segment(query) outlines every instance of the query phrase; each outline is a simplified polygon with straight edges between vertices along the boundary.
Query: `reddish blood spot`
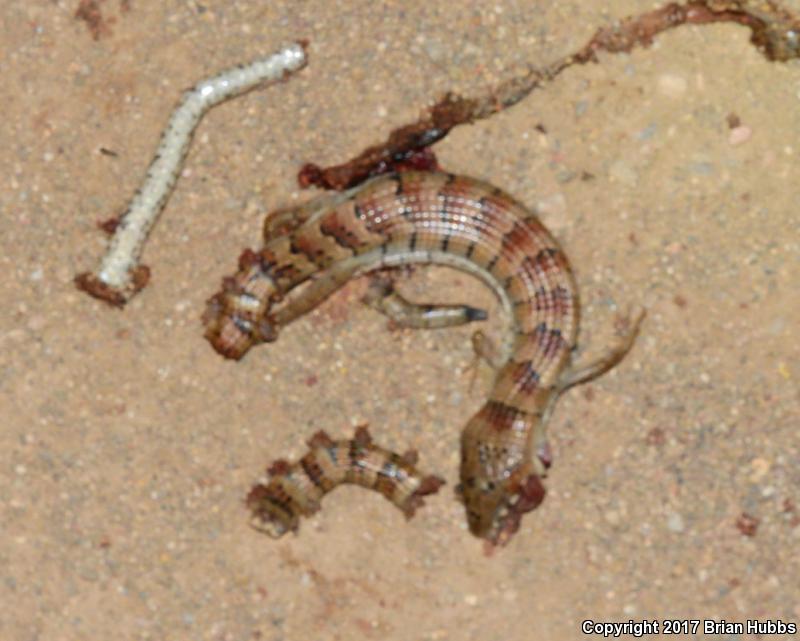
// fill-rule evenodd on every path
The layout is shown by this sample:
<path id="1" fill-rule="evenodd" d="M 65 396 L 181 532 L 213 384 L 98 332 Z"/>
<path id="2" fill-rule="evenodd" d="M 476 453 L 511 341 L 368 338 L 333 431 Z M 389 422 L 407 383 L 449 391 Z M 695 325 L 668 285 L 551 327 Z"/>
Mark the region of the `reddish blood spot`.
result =
<path id="1" fill-rule="evenodd" d="M 92 273 L 86 272 L 76 276 L 74 280 L 75 285 L 78 289 L 87 293 L 92 296 L 109 304 L 112 306 L 120 308 L 124 306 L 126 302 L 124 295 L 120 292 L 104 283 Z"/>
<path id="2" fill-rule="evenodd" d="M 290 470 L 290 466 L 289 462 L 284 459 L 276 459 L 267 469 L 268 474 L 275 476 L 286 474 Z"/>
<path id="3" fill-rule="evenodd" d="M 111 32 L 108 23 L 114 20 L 108 21 L 104 19 L 100 8 L 98 0 L 81 0 L 74 15 L 75 19 L 80 20 L 85 22 L 94 40 L 98 40 L 103 36 L 110 35 Z"/>
<path id="4" fill-rule="evenodd" d="M 419 487 L 415 493 L 418 496 L 424 496 L 436 493 L 445 483 L 444 479 L 433 475 L 431 475 L 424 478 L 421 482 Z"/>
<path id="5" fill-rule="evenodd" d="M 323 179 L 323 170 L 317 165 L 313 163 L 306 163 L 301 168 L 298 174 L 298 183 L 301 188 L 306 188 L 314 185 L 325 186 Z"/>
<path id="6" fill-rule="evenodd" d="M 666 433 L 664 429 L 660 427 L 654 427 L 648 431 L 647 435 L 645 440 L 648 445 L 655 446 L 663 446 L 666 442 Z"/>
<path id="7" fill-rule="evenodd" d="M 752 537 L 756 534 L 760 521 L 759 519 L 745 512 L 743 512 L 737 520 L 736 525 L 737 529 L 745 536 Z"/>
<path id="8" fill-rule="evenodd" d="M 328 448 L 333 446 L 334 442 L 332 438 L 323 430 L 319 430 L 309 439 L 308 444 L 312 449 L 317 447 Z"/>
<path id="9" fill-rule="evenodd" d="M 531 473 L 520 487 L 519 492 L 519 500 L 514 510 L 520 513 L 531 511 L 540 505 L 544 499 L 546 494 L 546 490 L 538 475 Z"/>
<path id="10" fill-rule="evenodd" d="M 120 220 L 120 216 L 115 216 L 102 221 L 98 221 L 96 224 L 99 229 L 105 233 L 109 235 L 113 235 L 117 228 L 119 224 Z"/>
<path id="11" fill-rule="evenodd" d="M 259 262 L 259 256 L 256 252 L 249 248 L 245 248 L 240 255 L 238 260 L 239 270 L 246 270 L 255 264 Z"/>
<path id="12" fill-rule="evenodd" d="M 369 166 L 360 164 L 358 168 L 347 165 L 341 168 L 328 168 L 324 169 L 313 163 L 307 163 L 302 166 L 298 174 L 298 183 L 303 189 L 312 185 L 331 190 L 341 190 L 359 183 L 370 177 L 392 172 L 413 171 L 435 171 L 439 169 L 439 165 L 435 155 L 430 147 L 423 147 L 399 150 L 387 156 L 375 158 Z M 344 178 L 334 177 L 331 170 L 337 170 L 348 175 Z"/>
<path id="13" fill-rule="evenodd" d="M 134 293 L 141 291 L 148 283 L 151 276 L 151 272 L 149 267 L 145 265 L 139 265 L 131 271 L 131 276 L 133 292 Z"/>
<path id="14" fill-rule="evenodd" d="M 372 438 L 369 432 L 368 428 L 368 424 L 363 424 L 358 426 L 357 427 L 353 439 L 356 444 L 360 446 L 365 447 L 371 444 Z"/>
<path id="15" fill-rule="evenodd" d="M 245 500 L 246 504 L 247 505 L 252 508 L 258 507 L 258 504 L 269 495 L 269 491 L 266 485 L 259 484 L 252 487 Z"/>

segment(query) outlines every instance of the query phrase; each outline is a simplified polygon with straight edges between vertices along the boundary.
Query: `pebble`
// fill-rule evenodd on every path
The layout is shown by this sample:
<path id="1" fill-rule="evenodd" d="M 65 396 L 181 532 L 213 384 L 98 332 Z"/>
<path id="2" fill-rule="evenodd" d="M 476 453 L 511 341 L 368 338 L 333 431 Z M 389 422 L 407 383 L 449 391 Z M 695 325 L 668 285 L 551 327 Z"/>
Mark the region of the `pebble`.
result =
<path id="1" fill-rule="evenodd" d="M 760 481 L 769 471 L 771 467 L 771 462 L 763 458 L 755 458 L 750 461 L 750 466 L 752 471 L 749 479 L 754 482 Z"/>
<path id="2" fill-rule="evenodd" d="M 735 146 L 741 145 L 750 139 L 752 134 L 752 131 L 750 127 L 744 125 L 740 125 L 730 130 L 728 140 L 730 145 Z"/>
<path id="3" fill-rule="evenodd" d="M 619 159 L 612 163 L 609 169 L 610 178 L 624 185 L 631 187 L 635 186 L 638 182 L 638 174 L 635 169 L 631 167 L 628 163 L 621 159 Z"/>
<path id="4" fill-rule="evenodd" d="M 657 125 L 654 123 L 652 123 L 637 133 L 636 136 L 637 139 L 643 141 L 651 139 L 657 131 Z"/>
<path id="5" fill-rule="evenodd" d="M 698 161 L 687 164 L 688 171 L 696 175 L 707 176 L 714 174 L 714 167 L 711 162 L 703 161 Z"/>
<path id="6" fill-rule="evenodd" d="M 671 512 L 668 517 L 667 524 L 668 529 L 673 532 L 679 533 L 684 531 L 685 527 L 684 521 L 680 514 L 676 512 Z"/>
<path id="7" fill-rule="evenodd" d="M 688 85 L 687 79 L 680 75 L 667 73 L 660 76 L 657 81 L 658 90 L 661 94 L 671 98 L 678 98 L 684 95 L 686 92 Z"/>

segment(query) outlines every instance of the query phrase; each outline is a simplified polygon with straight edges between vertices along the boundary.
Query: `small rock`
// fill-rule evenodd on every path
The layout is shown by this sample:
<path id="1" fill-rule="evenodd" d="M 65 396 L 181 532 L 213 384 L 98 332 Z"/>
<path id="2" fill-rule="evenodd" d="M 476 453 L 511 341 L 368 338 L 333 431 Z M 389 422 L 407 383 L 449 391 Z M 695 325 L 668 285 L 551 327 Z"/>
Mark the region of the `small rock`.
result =
<path id="1" fill-rule="evenodd" d="M 749 537 L 755 536 L 760 522 L 760 520 L 754 516 L 745 512 L 744 511 L 736 521 L 736 526 L 742 535 Z"/>
<path id="2" fill-rule="evenodd" d="M 755 458 L 750 461 L 751 472 L 750 479 L 753 482 L 758 482 L 768 473 L 771 467 L 771 462 L 763 458 Z"/>
<path id="3" fill-rule="evenodd" d="M 672 512 L 668 517 L 667 524 L 668 529 L 673 532 L 679 533 L 684 531 L 685 527 L 684 521 L 680 514 L 676 512 Z"/>
<path id="4" fill-rule="evenodd" d="M 652 123 L 637 133 L 636 136 L 637 139 L 642 141 L 651 139 L 655 134 L 657 130 L 657 125 L 654 123 Z"/>
<path id="5" fill-rule="evenodd" d="M 744 125 L 740 125 L 730 130 L 729 135 L 729 144 L 733 146 L 741 145 L 750 139 L 752 132 L 751 128 Z"/>
<path id="6" fill-rule="evenodd" d="M 609 169 L 610 178 L 624 185 L 631 187 L 635 186 L 638 182 L 638 172 L 623 160 L 619 159 L 612 163 Z"/>
<path id="7" fill-rule="evenodd" d="M 688 171 L 696 175 L 707 176 L 714 174 L 714 166 L 711 162 L 705 161 L 690 162 L 687 167 Z"/>
<path id="8" fill-rule="evenodd" d="M 658 89 L 661 94 L 671 98 L 679 98 L 685 94 L 688 86 L 688 82 L 683 76 L 675 74 L 662 74 L 658 79 L 657 83 Z"/>

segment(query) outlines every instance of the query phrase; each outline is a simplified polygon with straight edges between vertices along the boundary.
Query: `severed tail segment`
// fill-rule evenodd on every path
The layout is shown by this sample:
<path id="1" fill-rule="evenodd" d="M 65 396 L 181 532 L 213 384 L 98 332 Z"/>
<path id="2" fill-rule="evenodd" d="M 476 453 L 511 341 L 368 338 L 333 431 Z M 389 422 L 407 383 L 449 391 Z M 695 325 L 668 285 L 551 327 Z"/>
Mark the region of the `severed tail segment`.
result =
<path id="1" fill-rule="evenodd" d="M 325 431 L 318 431 L 308 442 L 309 452 L 294 464 L 278 459 L 268 469 L 269 481 L 257 484 L 250 490 L 245 503 L 252 513 L 251 526 L 277 539 L 287 532 L 298 530 L 300 517 L 309 516 L 319 510 L 321 498 L 339 485 L 346 483 L 356 484 L 377 491 L 398 507 L 408 519 L 424 504 L 424 496 L 435 493 L 445 483 L 441 478 L 431 475 L 424 475 L 416 469 L 417 455 L 413 450 L 400 455 L 375 445 L 366 427 L 357 428 L 354 438 L 334 441 Z"/>

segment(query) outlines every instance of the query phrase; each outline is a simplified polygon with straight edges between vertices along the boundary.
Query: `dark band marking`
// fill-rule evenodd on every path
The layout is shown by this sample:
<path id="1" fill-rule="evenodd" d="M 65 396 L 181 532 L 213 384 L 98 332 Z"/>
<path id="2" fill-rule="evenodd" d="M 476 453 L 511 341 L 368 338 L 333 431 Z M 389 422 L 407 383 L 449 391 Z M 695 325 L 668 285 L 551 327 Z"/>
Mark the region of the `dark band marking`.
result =
<path id="1" fill-rule="evenodd" d="M 340 222 L 335 213 L 327 216 L 320 224 L 319 228 L 323 235 L 333 238 L 336 243 L 341 247 L 355 253 L 363 244 L 355 233 L 350 230 L 347 225 Z"/>
<path id="2" fill-rule="evenodd" d="M 510 405 L 497 401 L 489 400 L 480 411 L 480 415 L 485 419 L 491 428 L 497 431 L 504 431 L 512 429 L 515 421 L 521 416 L 521 411 Z"/>
<path id="3" fill-rule="evenodd" d="M 539 387 L 540 376 L 529 360 L 516 365 L 513 375 L 514 382 L 524 394 L 531 394 Z"/>
<path id="4" fill-rule="evenodd" d="M 301 459 L 300 463 L 304 472 L 314 486 L 321 490 L 325 489 L 323 481 L 325 475 L 313 452 L 311 452 Z"/>
<path id="5" fill-rule="evenodd" d="M 396 196 L 399 196 L 403 194 L 405 189 L 404 181 L 399 173 L 388 174 L 387 178 L 396 182 L 395 193 Z"/>
<path id="6" fill-rule="evenodd" d="M 545 358 L 550 358 L 556 355 L 566 344 L 561 331 L 559 328 L 549 329 L 543 321 L 535 328 L 533 333 L 541 350 L 542 350 Z"/>
<path id="7" fill-rule="evenodd" d="M 476 247 L 477 243 L 476 241 L 471 241 L 466 250 L 465 254 L 465 258 L 470 259 L 471 259 L 473 253 Z"/>
<path id="8" fill-rule="evenodd" d="M 349 467 L 349 471 L 359 474 L 363 472 L 364 467 L 361 460 L 364 453 L 364 449 L 357 439 L 352 439 L 349 444 L 348 453 Z"/>
<path id="9" fill-rule="evenodd" d="M 416 230 L 409 236 L 408 243 L 408 247 L 409 251 L 414 251 L 416 247 L 418 238 L 418 234 Z"/>
<path id="10" fill-rule="evenodd" d="M 293 236 L 290 245 L 290 250 L 293 254 L 305 256 L 310 262 L 322 268 L 327 267 L 334 259 L 321 247 L 319 247 L 312 241 L 305 239 L 301 236 Z"/>
<path id="11" fill-rule="evenodd" d="M 283 487 L 283 483 L 293 483 L 289 478 L 281 478 L 278 482 L 274 482 L 264 488 L 265 490 L 260 498 L 266 501 L 291 518 L 294 516 L 296 510 L 293 507 L 293 502 L 289 494 Z"/>
<path id="12" fill-rule="evenodd" d="M 559 285 L 550 290 L 542 286 L 536 290 L 534 297 L 535 309 L 538 311 L 553 312 L 558 316 L 563 316 L 568 309 L 571 296 L 568 290 L 562 286 Z"/>

